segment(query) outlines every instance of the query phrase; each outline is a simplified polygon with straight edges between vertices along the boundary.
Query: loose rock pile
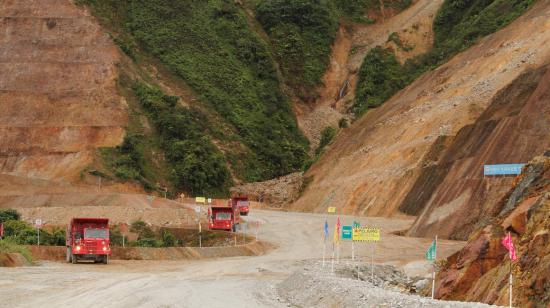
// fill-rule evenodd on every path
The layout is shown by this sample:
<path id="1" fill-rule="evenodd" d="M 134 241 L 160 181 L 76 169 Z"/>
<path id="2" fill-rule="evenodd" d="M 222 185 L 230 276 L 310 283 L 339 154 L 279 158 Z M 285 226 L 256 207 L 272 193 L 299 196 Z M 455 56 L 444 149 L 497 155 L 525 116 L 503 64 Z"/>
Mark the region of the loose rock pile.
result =
<path id="1" fill-rule="evenodd" d="M 357 279 L 357 267 L 351 262 L 335 264 L 335 270 L 332 274 L 330 264 L 326 264 L 324 269 L 319 261 L 308 265 L 293 274 L 277 286 L 278 301 L 288 306 L 309 307 L 450 307 L 491 307 L 484 304 L 441 301 L 415 295 L 409 293 L 416 292 L 417 287 L 424 287 L 428 282 L 424 279 L 418 279 L 410 278 L 392 266 L 375 265 L 373 282 L 371 282 L 371 267 L 363 265 L 359 267 L 359 279 Z"/>

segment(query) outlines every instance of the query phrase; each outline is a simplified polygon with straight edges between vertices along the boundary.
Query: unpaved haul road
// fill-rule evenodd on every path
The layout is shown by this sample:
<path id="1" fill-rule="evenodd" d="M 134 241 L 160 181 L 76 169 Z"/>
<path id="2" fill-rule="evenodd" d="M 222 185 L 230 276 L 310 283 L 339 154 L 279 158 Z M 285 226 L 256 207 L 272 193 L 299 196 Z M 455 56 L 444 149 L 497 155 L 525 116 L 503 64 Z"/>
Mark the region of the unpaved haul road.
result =
<path id="1" fill-rule="evenodd" d="M 304 261 L 322 258 L 323 244 L 323 227 L 326 216 L 317 214 L 295 213 L 253 210 L 247 219 L 251 222 L 260 221 L 259 238 L 277 245 L 276 249 L 263 256 L 224 258 L 195 261 L 113 261 L 109 265 L 89 264 L 72 264 L 45 262 L 39 266 L 19 268 L 0 268 L 0 307 L 67 307 L 71 306 L 86 307 L 168 307 L 235 307 L 284 306 L 277 299 L 273 286 L 287 278 L 292 272 L 302 267 Z M 427 267 L 422 260 L 426 249 L 431 241 L 427 239 L 398 237 L 388 233 L 406 229 L 413 221 L 404 219 L 360 218 L 362 225 L 376 225 L 383 229 L 383 241 L 376 246 L 374 262 L 394 264 L 413 274 L 426 273 Z M 437 252 L 441 257 L 446 256 L 462 247 L 462 242 L 441 241 Z M 371 245 L 357 245 L 358 253 L 365 262 L 370 261 Z M 349 257 L 351 253 L 349 242 L 341 245 L 341 258 Z M 342 216 L 342 224 L 351 224 L 353 217 Z M 328 217 L 331 233 L 334 227 L 335 217 Z M 250 223 L 248 233 L 255 233 L 254 223 Z M 327 241 L 327 257 L 331 251 L 332 243 Z"/>

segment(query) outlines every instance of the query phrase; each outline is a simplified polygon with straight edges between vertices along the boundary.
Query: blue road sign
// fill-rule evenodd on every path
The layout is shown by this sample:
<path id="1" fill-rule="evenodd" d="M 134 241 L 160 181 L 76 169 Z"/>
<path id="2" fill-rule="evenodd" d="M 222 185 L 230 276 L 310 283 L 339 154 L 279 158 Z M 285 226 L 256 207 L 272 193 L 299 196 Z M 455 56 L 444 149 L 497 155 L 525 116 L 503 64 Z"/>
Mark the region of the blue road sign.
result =
<path id="1" fill-rule="evenodd" d="M 521 173 L 521 171 L 525 164 L 499 164 L 497 165 L 484 165 L 484 174 L 485 176 L 496 175 L 517 175 Z"/>

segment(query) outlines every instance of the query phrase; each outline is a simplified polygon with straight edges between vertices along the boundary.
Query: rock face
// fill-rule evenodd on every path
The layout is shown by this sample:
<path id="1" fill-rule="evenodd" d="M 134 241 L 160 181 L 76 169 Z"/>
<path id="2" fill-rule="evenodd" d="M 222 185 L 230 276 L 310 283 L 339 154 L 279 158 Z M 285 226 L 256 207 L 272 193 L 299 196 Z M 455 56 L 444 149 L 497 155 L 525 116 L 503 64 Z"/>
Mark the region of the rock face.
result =
<path id="1" fill-rule="evenodd" d="M 302 172 L 297 172 L 278 178 L 266 181 L 260 182 L 249 183 L 231 188 L 231 192 L 242 194 L 246 194 L 250 200 L 255 200 L 266 204 L 271 207 L 280 208 L 298 198 L 302 189 L 307 184 L 308 178 L 304 179 Z"/>
<path id="2" fill-rule="evenodd" d="M 69 0 L 5 0 L 0 3 L 0 127 L 0 173 L 47 179 L 70 179 L 76 177 L 83 168 L 91 162 L 94 148 L 117 145 L 122 141 L 127 116 L 125 104 L 116 93 L 116 66 L 119 56 L 117 48 L 89 14 Z"/>
<path id="3" fill-rule="evenodd" d="M 405 213 L 419 216 L 409 233 L 415 236 L 425 236 L 437 234 L 441 236 L 459 239 L 467 239 L 470 233 L 478 226 L 499 213 L 501 209 L 497 207 L 501 199 L 508 191 L 514 181 L 514 177 L 483 177 L 483 164 L 516 163 L 525 163 L 535 155 L 543 153 L 550 145 L 550 68 L 544 67 L 524 73 L 496 95 L 489 106 L 473 124 L 464 127 L 453 137 L 449 147 L 442 152 L 438 160 L 427 165 L 400 207 Z"/>
<path id="4" fill-rule="evenodd" d="M 500 200 L 509 186 L 511 179 L 493 179 L 487 184 L 482 183 L 482 163 L 524 162 L 539 153 L 539 147 L 549 143 L 547 108 L 543 103 L 547 94 L 545 87 L 548 77 L 542 70 L 534 72 L 529 78 L 541 78 L 540 84 L 533 82 L 528 90 L 517 92 L 524 97 L 502 96 L 500 101 L 495 100 L 510 84 L 529 69 L 541 67 L 550 59 L 550 2 L 542 1 L 506 28 L 486 38 L 440 67 L 423 75 L 380 107 L 369 112 L 350 127 L 342 131 L 323 156 L 305 175 L 314 178 L 302 196 L 291 208 L 298 210 L 325 211 L 327 206 L 338 206 L 344 213 L 389 216 L 401 213 L 422 214 L 412 234 L 427 235 L 442 227 L 446 236 L 451 236 L 452 232 L 469 223 L 476 213 L 468 205 L 473 199 Z M 466 219 L 447 225 L 456 213 L 461 213 Z M 517 131 L 512 139 L 504 138 L 514 124 Z M 417 199 L 411 199 L 410 194 L 414 189 Z M 517 101 L 517 104 L 506 105 L 509 100 Z M 482 147 L 489 152 L 475 151 Z M 322 202 L 329 197 L 333 203 Z"/>
<path id="5" fill-rule="evenodd" d="M 507 200 L 503 200 L 499 205 L 504 209 L 493 221 L 475 233 L 463 249 L 448 258 L 446 264 L 438 275 L 436 296 L 445 299 L 475 301 L 503 305 L 508 305 L 508 281 L 510 268 L 515 278 L 513 287 L 514 307 L 545 307 L 550 301 L 550 183 L 550 157 L 536 158 L 528 167 L 515 187 L 509 192 Z M 519 260 L 511 265 L 506 251 L 500 242 L 507 231 L 512 233 Z M 507 207 L 509 202 L 513 202 L 513 206 Z"/>

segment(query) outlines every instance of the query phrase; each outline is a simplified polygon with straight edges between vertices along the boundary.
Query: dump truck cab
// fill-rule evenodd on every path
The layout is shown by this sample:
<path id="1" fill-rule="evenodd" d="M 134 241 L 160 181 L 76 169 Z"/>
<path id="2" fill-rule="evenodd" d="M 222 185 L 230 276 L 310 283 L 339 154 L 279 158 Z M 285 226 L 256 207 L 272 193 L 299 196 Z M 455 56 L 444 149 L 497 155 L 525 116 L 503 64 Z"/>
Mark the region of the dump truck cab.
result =
<path id="1" fill-rule="evenodd" d="M 108 258 L 111 253 L 109 235 L 109 228 L 108 224 L 109 220 L 105 218 L 73 218 L 67 228 L 66 237 L 66 258 L 67 262 L 76 263 L 82 260 L 88 260 L 96 262 L 100 262 L 106 264 L 108 263 Z"/>
<path id="2" fill-rule="evenodd" d="M 249 212 L 250 208 L 250 204 L 247 195 L 237 194 L 238 195 L 233 195 L 229 201 L 231 207 L 235 208 L 239 211 L 240 215 L 247 216 Z"/>
<path id="3" fill-rule="evenodd" d="M 236 227 L 239 223 L 240 219 L 239 212 L 232 207 L 224 206 L 211 206 L 208 210 L 208 225 L 210 230 L 218 230 L 235 231 Z"/>

